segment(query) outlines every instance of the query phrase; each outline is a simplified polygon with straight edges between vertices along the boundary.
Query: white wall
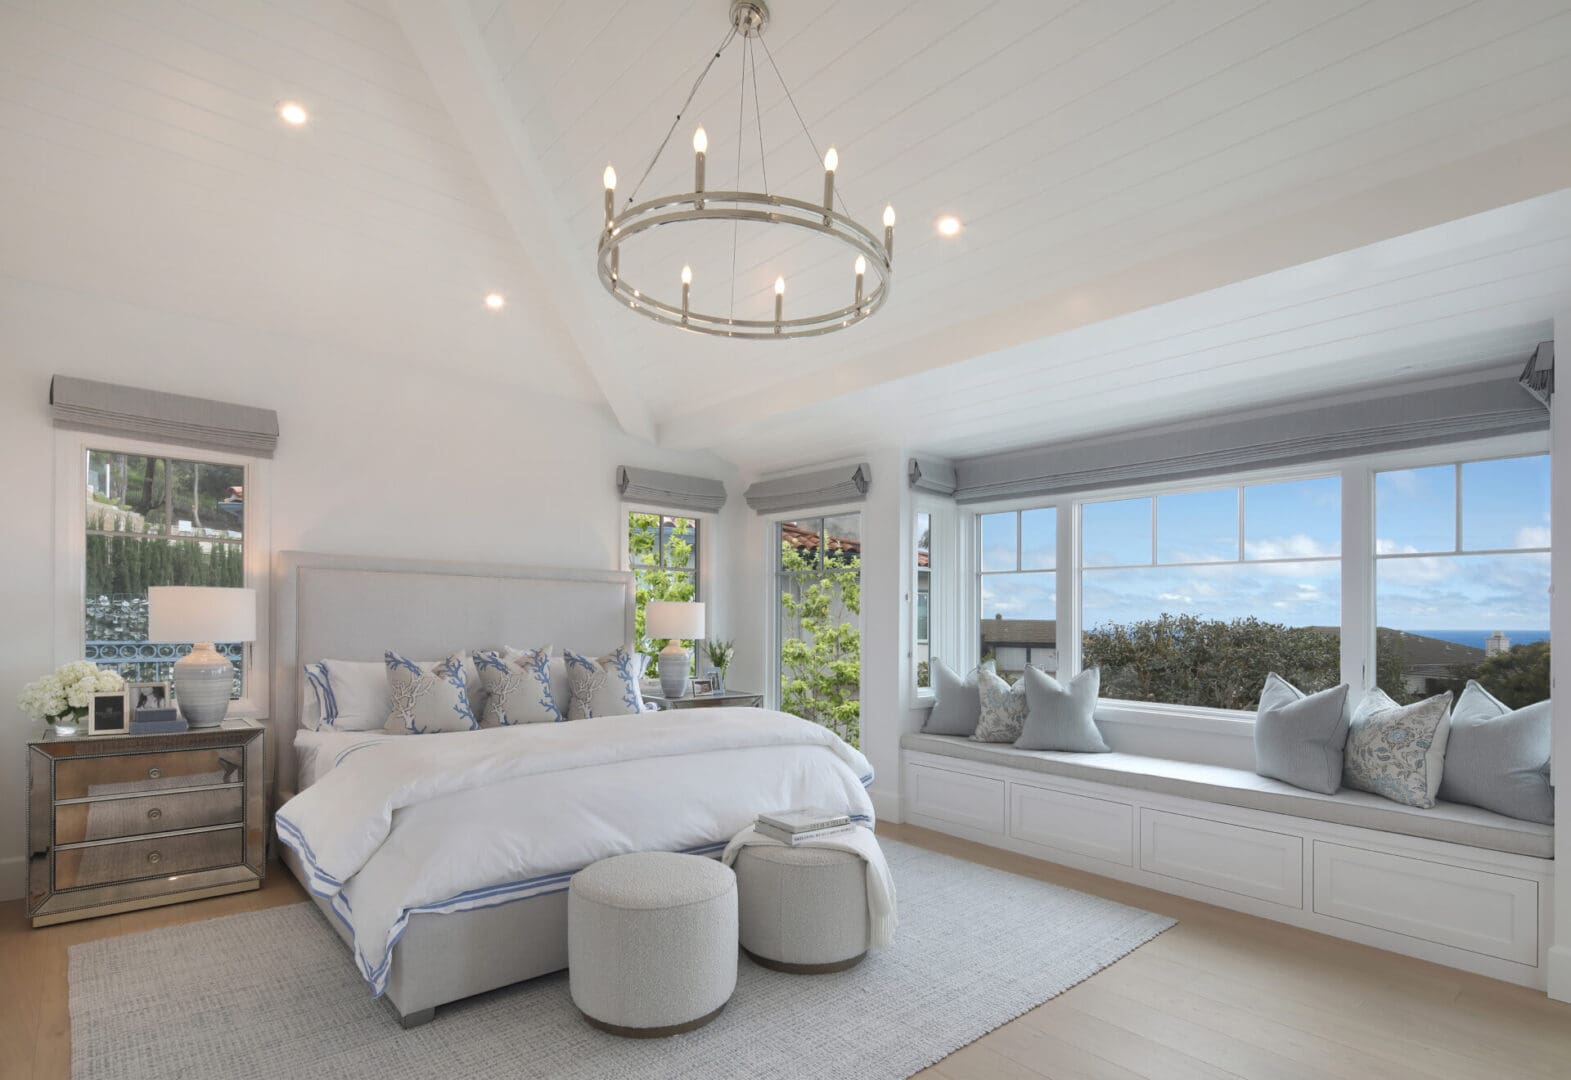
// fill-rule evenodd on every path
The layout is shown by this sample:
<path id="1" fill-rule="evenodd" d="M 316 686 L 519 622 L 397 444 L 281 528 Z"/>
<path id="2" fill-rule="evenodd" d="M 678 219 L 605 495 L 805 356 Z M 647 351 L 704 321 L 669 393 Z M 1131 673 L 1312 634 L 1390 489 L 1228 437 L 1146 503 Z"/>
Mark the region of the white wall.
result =
<path id="1" fill-rule="evenodd" d="M 731 471 L 708 454 L 660 453 L 618 432 L 605 408 L 507 386 L 489 388 L 433 369 L 413 372 L 395 359 L 281 335 L 236 335 L 230 327 L 0 277 L 0 316 L 6 351 L 0 378 L 0 461 L 4 461 L 6 512 L 0 518 L 4 573 L 0 586 L 0 709 L 10 710 L 23 685 L 69 658 L 54 655 L 54 439 L 47 404 L 49 376 L 59 372 L 276 408 L 282 433 L 270 474 L 273 548 L 618 569 L 622 562 L 626 528 L 614 483 L 614 467 L 629 460 L 726 479 L 738 504 Z M 13 710 L 12 736 L 0 744 L 0 896 L 20 896 L 23 841 L 23 721 Z M 712 581 L 725 581 L 728 517 L 722 514 Z M 728 622 L 720 586 L 716 625 Z"/>
<path id="2" fill-rule="evenodd" d="M 1571 526 L 1571 486 L 1571 383 L 1552 400 L 1552 456 L 1551 503 L 1552 527 L 1557 539 L 1551 554 L 1551 639 L 1558 643 L 1551 653 L 1551 689 L 1563 701 L 1559 686 L 1571 687 L 1571 594 L 1571 543 L 1566 542 Z M 1554 911 L 1548 978 L 1548 995 L 1559 1000 L 1571 1002 L 1571 782 L 1560 781 L 1555 788 L 1556 829 Z M 1559 775 L 1563 778 L 1571 758 L 1571 709 L 1555 708 L 1552 760 L 1559 763 Z M 1556 353 L 1571 358 L 1571 308 L 1555 321 Z"/>

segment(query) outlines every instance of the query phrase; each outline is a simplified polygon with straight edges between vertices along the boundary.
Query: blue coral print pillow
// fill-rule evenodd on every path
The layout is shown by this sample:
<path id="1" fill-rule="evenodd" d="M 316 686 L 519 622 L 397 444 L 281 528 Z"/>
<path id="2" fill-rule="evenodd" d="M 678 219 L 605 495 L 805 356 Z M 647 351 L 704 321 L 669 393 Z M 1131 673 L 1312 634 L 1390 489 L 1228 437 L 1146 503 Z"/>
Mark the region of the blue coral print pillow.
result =
<path id="1" fill-rule="evenodd" d="M 384 655 L 391 707 L 385 730 L 394 734 L 417 734 L 474 730 L 480 727 L 470 705 L 464 657 L 455 654 L 428 667 L 388 650 Z"/>
<path id="2" fill-rule="evenodd" d="M 472 655 L 481 683 L 488 695 L 481 717 L 481 727 L 491 727 L 566 720 L 570 693 L 565 660 L 551 657 L 551 645 L 525 650 L 476 651 Z"/>
<path id="3" fill-rule="evenodd" d="M 564 654 L 570 691 L 568 718 L 573 719 L 636 714 L 644 710 L 639 683 L 646 662 L 630 645 L 616 649 L 609 657 L 589 658 L 566 650 Z"/>
<path id="4" fill-rule="evenodd" d="M 1410 705 L 1399 705 L 1380 689 L 1371 690 L 1352 718 L 1344 759 L 1344 786 L 1384 796 L 1394 801 L 1422 808 L 1434 807 L 1441 782 L 1445 751 L 1449 736 L 1451 695 L 1450 691 Z"/>

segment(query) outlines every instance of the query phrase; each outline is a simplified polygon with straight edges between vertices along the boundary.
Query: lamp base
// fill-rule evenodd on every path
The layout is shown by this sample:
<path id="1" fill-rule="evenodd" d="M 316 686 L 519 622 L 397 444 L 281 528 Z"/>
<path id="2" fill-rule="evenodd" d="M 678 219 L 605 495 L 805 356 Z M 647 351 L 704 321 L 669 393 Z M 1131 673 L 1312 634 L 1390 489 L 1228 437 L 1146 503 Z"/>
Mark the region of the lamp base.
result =
<path id="1" fill-rule="evenodd" d="M 234 672 L 234 663 L 215 650 L 213 643 L 195 643 L 191 652 L 175 663 L 173 670 L 174 692 L 181 714 L 192 728 L 217 726 L 224 720 L 231 700 Z"/>
<path id="2" fill-rule="evenodd" d="M 679 647 L 668 646 L 659 653 L 658 662 L 662 693 L 666 698 L 678 698 L 686 696 L 689 681 L 690 661 L 686 650 Z"/>

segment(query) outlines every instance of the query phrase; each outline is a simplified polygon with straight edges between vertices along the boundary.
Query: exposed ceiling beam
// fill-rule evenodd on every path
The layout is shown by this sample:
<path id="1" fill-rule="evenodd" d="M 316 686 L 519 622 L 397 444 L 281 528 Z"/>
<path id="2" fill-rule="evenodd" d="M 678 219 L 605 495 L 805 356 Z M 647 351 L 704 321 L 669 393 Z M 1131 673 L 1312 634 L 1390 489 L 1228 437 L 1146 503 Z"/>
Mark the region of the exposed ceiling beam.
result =
<path id="1" fill-rule="evenodd" d="M 599 327 L 584 283 L 592 284 L 592 253 L 585 242 L 571 236 L 539 163 L 540 159 L 514 110 L 464 0 L 391 0 L 391 7 L 415 53 L 510 224 L 548 302 L 560 313 L 574 344 L 621 427 L 630 434 L 653 442 L 657 434 L 653 417 L 617 371 L 612 346 Z M 584 268 L 581 275 L 572 272 L 578 265 Z"/>

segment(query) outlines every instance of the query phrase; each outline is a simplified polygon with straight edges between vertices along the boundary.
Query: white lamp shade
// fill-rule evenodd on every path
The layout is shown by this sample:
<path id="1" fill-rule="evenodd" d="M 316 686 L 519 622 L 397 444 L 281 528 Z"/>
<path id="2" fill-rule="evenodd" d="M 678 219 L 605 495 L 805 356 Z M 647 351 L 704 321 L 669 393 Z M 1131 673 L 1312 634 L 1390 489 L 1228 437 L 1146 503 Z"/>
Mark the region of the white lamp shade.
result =
<path id="1" fill-rule="evenodd" d="M 705 605 L 701 602 L 649 601 L 645 609 L 645 633 L 651 639 L 693 639 L 702 638 L 705 632 Z"/>
<path id="2" fill-rule="evenodd" d="M 149 641 L 163 643 L 211 642 L 226 643 L 254 641 L 256 632 L 256 595 L 254 589 L 242 588 L 175 586 L 155 586 L 148 589 L 149 611 Z"/>

